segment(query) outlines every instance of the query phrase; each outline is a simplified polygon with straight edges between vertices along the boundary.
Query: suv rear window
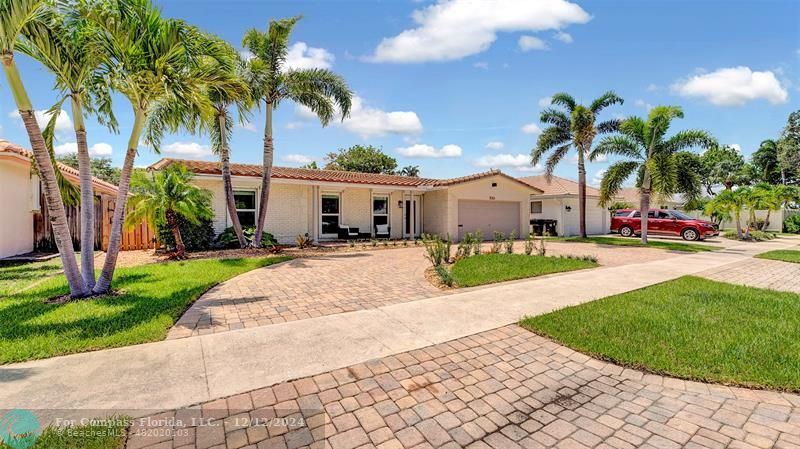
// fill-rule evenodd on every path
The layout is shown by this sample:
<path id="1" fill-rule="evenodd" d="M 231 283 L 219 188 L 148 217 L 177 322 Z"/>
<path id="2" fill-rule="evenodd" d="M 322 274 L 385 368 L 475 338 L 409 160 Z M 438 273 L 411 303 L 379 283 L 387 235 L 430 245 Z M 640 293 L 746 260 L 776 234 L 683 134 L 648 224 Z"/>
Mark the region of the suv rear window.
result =
<path id="1" fill-rule="evenodd" d="M 627 217 L 629 214 L 630 216 L 631 211 L 618 211 L 620 210 L 616 211 L 614 216 L 617 217 Z"/>

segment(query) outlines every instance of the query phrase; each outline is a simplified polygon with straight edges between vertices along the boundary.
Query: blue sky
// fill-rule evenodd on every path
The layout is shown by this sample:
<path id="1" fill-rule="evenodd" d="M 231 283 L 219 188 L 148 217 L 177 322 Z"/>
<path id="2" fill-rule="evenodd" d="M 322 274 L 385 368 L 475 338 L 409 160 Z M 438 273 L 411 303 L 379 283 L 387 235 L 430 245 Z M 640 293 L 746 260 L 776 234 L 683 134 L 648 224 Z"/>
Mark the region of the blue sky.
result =
<path id="1" fill-rule="evenodd" d="M 276 165 L 296 166 L 308 160 L 321 160 L 327 152 L 358 143 L 376 145 L 398 159 L 399 166 L 420 165 L 424 177 L 451 177 L 498 167 L 515 176 L 539 173 L 526 162 L 541 125 L 537 117 L 551 94 L 565 90 L 584 103 L 612 88 L 627 101 L 606 110 L 603 118 L 645 114 L 651 105 L 667 104 L 682 105 L 686 115 L 675 127 L 707 129 L 723 143 L 737 145 L 746 156 L 754 151 L 762 139 L 777 137 L 789 113 L 800 105 L 800 1 L 673 1 L 563 0 L 337 1 L 252 1 L 156 0 L 166 16 L 182 18 L 239 46 L 247 28 L 265 29 L 269 19 L 303 14 L 291 40 L 290 64 L 298 67 L 325 66 L 343 75 L 357 96 L 354 112 L 347 121 L 324 127 L 290 102 L 283 103 L 275 116 Z M 111 157 L 118 166 L 122 161 L 131 121 L 130 106 L 120 97 L 115 104 L 122 132 L 115 136 L 89 118 L 88 135 L 94 154 Z M 232 141 L 233 161 L 260 163 L 264 116 L 256 110 L 250 123 L 236 128 Z M 17 58 L 36 109 L 45 110 L 56 100 L 51 76 L 40 66 L 21 55 Z M 165 137 L 162 156 L 211 159 L 206 136 L 172 135 Z M 0 137 L 28 146 L 20 121 L 14 117 L 12 97 L 3 80 L 0 95 Z M 63 113 L 58 145 L 60 153 L 75 149 L 67 112 Z M 558 167 L 556 174 L 575 179 L 578 170 L 570 158 Z M 161 156 L 142 149 L 135 164 L 145 166 Z M 609 161 L 589 165 L 589 180 L 596 180 Z"/>

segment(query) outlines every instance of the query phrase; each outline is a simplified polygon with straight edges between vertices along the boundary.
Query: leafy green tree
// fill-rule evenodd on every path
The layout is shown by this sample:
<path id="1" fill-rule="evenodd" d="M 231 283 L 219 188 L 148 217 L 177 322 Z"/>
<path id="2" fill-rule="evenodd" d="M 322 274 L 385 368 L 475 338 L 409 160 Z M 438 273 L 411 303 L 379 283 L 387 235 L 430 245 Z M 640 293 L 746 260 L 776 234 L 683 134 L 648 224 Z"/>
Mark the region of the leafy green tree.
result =
<path id="1" fill-rule="evenodd" d="M 141 143 L 158 150 L 163 133 L 176 131 L 182 127 L 193 131 L 200 123 L 208 122 L 213 114 L 213 108 L 207 95 L 204 75 L 200 61 L 206 58 L 219 58 L 224 49 L 203 33 L 179 20 L 163 18 L 149 0 L 120 0 L 111 2 L 88 2 L 81 15 L 88 18 L 105 50 L 100 70 L 112 89 L 130 102 L 134 116 L 121 173 L 116 203 L 112 219 L 108 249 L 102 270 L 93 291 L 98 294 L 106 293 L 110 289 L 121 243 L 125 210 L 135 159 Z"/>
<path id="2" fill-rule="evenodd" d="M 112 165 L 112 160 L 109 158 L 91 158 L 90 162 L 91 170 L 91 175 L 102 180 L 114 185 L 118 185 L 120 174 L 121 169 Z M 78 169 L 79 162 L 77 153 L 69 153 L 57 157 L 57 161 L 71 167 Z"/>
<path id="3" fill-rule="evenodd" d="M 783 184 L 792 184 L 800 182 L 800 110 L 791 113 L 778 144 L 778 160 L 782 175 Z"/>
<path id="4" fill-rule="evenodd" d="M 740 240 L 745 238 L 750 234 L 745 235 L 742 228 L 741 219 L 742 215 L 747 207 L 749 200 L 750 190 L 747 186 L 736 190 L 725 190 L 721 192 L 709 201 L 705 208 L 705 214 L 711 216 L 716 216 L 727 221 L 733 220 L 736 226 L 737 236 Z"/>
<path id="5" fill-rule="evenodd" d="M 548 108 L 541 112 L 540 121 L 550 125 L 539 136 L 536 147 L 531 151 L 532 165 L 537 165 L 546 153 L 550 153 L 545 165 L 545 176 L 549 182 L 558 163 L 563 160 L 571 148 L 575 148 L 577 155 L 579 194 L 579 209 L 580 233 L 582 237 L 586 237 L 586 177 L 585 160 L 589 155 L 594 139 L 597 135 L 616 131 L 620 123 L 619 119 L 597 123 L 597 117 L 600 112 L 607 107 L 615 104 L 621 104 L 625 101 L 611 90 L 596 99 L 588 107 L 577 103 L 573 97 L 565 93 L 558 93 L 553 96 L 551 102 L 552 106 L 561 106 L 565 110 L 558 110 L 554 108 Z"/>
<path id="6" fill-rule="evenodd" d="M 675 106 L 657 106 L 651 110 L 646 120 L 634 116 L 624 120 L 619 127 L 619 134 L 605 137 L 590 154 L 590 160 L 595 160 L 602 155 L 616 155 L 627 159 L 612 164 L 606 172 L 601 183 L 601 204 L 608 204 L 617 195 L 623 184 L 632 174 L 637 173 L 637 186 L 640 190 L 641 232 L 642 243 L 647 244 L 647 213 L 650 209 L 650 197 L 654 192 L 657 196 L 670 197 L 677 193 L 683 193 L 688 200 L 700 195 L 700 177 L 686 157 L 680 157 L 680 151 L 694 147 L 712 147 L 717 142 L 704 130 L 685 130 L 676 132 L 670 137 L 665 137 L 673 119 L 683 118 L 682 108 Z"/>
<path id="7" fill-rule="evenodd" d="M 370 173 L 394 174 L 397 166 L 397 161 L 392 157 L 384 153 L 382 150 L 371 145 L 362 145 L 358 144 L 347 148 L 339 149 L 338 152 L 332 152 L 327 155 L 325 169 L 330 170 L 346 171 Z"/>
<path id="8" fill-rule="evenodd" d="M 316 161 L 311 161 L 311 162 L 301 166 L 300 168 L 309 169 L 319 169 L 318 165 Z"/>
<path id="9" fill-rule="evenodd" d="M 714 195 L 713 186 L 723 184 L 728 191 L 735 185 L 742 185 L 748 182 L 745 160 L 741 153 L 732 147 L 728 146 L 721 146 L 717 145 L 709 149 L 702 154 L 701 158 L 703 166 L 703 183 L 709 195 Z"/>
<path id="10" fill-rule="evenodd" d="M 33 36 L 41 30 L 33 24 L 45 14 L 45 2 L 41 0 L 0 0 L 0 50 L 2 54 L 3 70 L 17 109 L 27 132 L 37 169 L 42 182 L 46 205 L 49 214 L 57 248 L 59 252 L 72 298 L 86 297 L 91 291 L 83 277 L 76 260 L 65 209 L 58 182 L 58 178 L 51 155 L 36 119 L 35 110 L 29 97 L 14 57 L 20 39 Z"/>
<path id="11" fill-rule="evenodd" d="M 760 143 L 759 147 L 752 155 L 751 163 L 758 180 L 772 184 L 778 184 L 783 183 L 783 176 L 780 164 L 778 158 L 778 149 L 779 151 L 778 141 L 771 139 L 766 139 Z"/>
<path id="12" fill-rule="evenodd" d="M 201 220 L 210 219 L 213 215 L 213 211 L 210 206 L 211 193 L 199 188 L 191 183 L 193 175 L 185 166 L 178 164 L 172 164 L 162 170 L 150 174 L 138 171 L 131 179 L 131 194 L 127 206 L 129 211 L 125 221 L 126 226 L 132 227 L 145 220 L 156 230 L 159 222 L 166 223 L 172 233 L 175 243 L 175 252 L 172 257 L 176 259 L 184 259 L 186 249 L 180 232 L 179 217 L 193 224 L 200 224 Z"/>
<path id="13" fill-rule="evenodd" d="M 419 177 L 420 171 L 420 170 L 419 166 L 414 166 L 411 165 L 404 167 L 397 173 L 402 176 L 413 177 Z"/>
<path id="14" fill-rule="evenodd" d="M 262 238 L 269 197 L 274 152 L 273 135 L 273 112 L 283 100 L 289 100 L 307 107 L 316 114 L 323 126 L 327 125 L 339 112 L 342 120 L 349 115 L 352 98 L 352 93 L 342 77 L 328 69 L 293 69 L 285 67 L 289 37 L 294 26 L 302 17 L 297 17 L 270 21 L 268 29 L 265 33 L 252 28 L 243 37 L 243 45 L 253 56 L 249 61 L 249 83 L 254 98 L 264 102 L 266 113 L 263 153 L 263 168 L 260 201 L 254 244 L 259 247 Z"/>

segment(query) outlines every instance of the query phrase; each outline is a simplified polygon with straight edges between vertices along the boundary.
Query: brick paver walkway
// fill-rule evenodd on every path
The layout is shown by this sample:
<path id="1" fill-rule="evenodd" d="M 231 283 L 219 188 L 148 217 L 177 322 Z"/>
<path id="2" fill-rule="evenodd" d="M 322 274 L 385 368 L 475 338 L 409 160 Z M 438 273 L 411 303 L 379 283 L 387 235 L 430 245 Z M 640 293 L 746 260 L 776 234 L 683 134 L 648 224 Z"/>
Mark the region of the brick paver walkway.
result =
<path id="1" fill-rule="evenodd" d="M 424 277 L 424 270 L 429 266 L 422 247 L 340 253 L 325 257 L 295 259 L 290 262 L 249 272 L 216 286 L 200 298 L 179 320 L 166 337 L 172 339 L 273 324 L 351 311 L 376 308 L 387 305 L 417 300 L 445 294 L 431 285 Z M 595 255 L 603 266 L 613 266 L 645 262 L 678 256 L 678 254 L 657 249 L 613 247 L 581 243 L 547 242 L 548 255 Z M 516 242 L 515 251 L 521 253 L 524 247 L 523 242 Z"/>
<path id="2" fill-rule="evenodd" d="M 699 273 L 698 276 L 729 283 L 747 286 L 800 293 L 800 264 L 763 259 L 752 258 L 726 265 Z"/>
<path id="3" fill-rule="evenodd" d="M 133 426 L 127 448 L 241 448 L 412 448 L 538 448 L 542 447 L 601 448 L 726 448 L 800 448 L 800 396 L 697 383 L 651 375 L 601 362 L 553 343 L 513 324 L 483 333 L 223 399 L 157 416 L 167 421 L 152 421 Z M 174 420 L 189 423 L 193 417 L 202 426 L 174 427 Z"/>

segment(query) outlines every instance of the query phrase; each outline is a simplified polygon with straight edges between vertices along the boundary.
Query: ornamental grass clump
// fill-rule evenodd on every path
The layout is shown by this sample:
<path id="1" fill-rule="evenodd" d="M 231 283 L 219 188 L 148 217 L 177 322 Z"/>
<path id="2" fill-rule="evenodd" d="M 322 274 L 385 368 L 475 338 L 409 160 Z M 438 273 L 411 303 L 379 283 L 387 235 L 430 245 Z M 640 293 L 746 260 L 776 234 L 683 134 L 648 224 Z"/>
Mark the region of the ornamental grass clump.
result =
<path id="1" fill-rule="evenodd" d="M 506 254 L 513 254 L 513 247 L 514 241 L 516 237 L 516 230 L 512 230 L 512 231 L 509 235 L 507 240 L 505 242 L 505 250 Z"/>

